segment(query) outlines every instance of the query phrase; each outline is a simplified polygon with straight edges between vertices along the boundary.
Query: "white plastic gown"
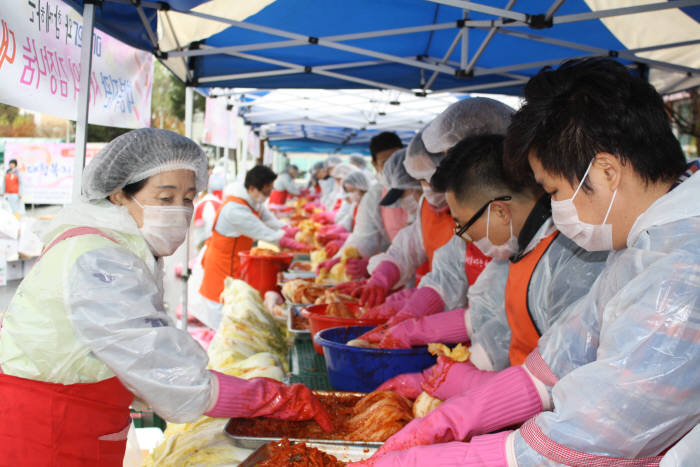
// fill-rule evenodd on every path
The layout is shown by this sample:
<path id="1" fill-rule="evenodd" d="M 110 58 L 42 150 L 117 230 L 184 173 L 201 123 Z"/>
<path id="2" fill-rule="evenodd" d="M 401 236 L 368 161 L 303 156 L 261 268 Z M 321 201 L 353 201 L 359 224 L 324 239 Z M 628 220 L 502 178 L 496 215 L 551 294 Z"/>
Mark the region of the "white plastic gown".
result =
<path id="1" fill-rule="evenodd" d="M 248 207 L 236 202 L 229 202 L 222 207 L 219 217 L 214 228 L 217 233 L 229 237 L 237 237 L 243 235 L 258 240 L 263 240 L 267 242 L 277 244 L 284 235 L 282 228 L 285 224 L 274 216 L 263 203 L 258 205 L 251 199 L 246 189 L 240 183 L 232 188 L 232 195 L 247 201 L 251 207 L 260 213 L 260 217 L 255 216 Z"/>
<path id="2" fill-rule="evenodd" d="M 660 467 L 696 467 L 700 458 L 700 425 L 696 425 L 687 435 L 665 454 L 660 463 Z"/>
<path id="3" fill-rule="evenodd" d="M 566 319 L 561 319 L 539 340 L 538 351 L 558 381 L 550 390 L 555 410 L 537 415 L 535 423 L 546 437 L 571 449 L 592 454 L 623 457 L 656 456 L 700 422 L 700 202 L 700 171 L 658 200 L 637 219 L 628 236 L 626 249 L 611 253 L 604 269 L 588 294 L 566 311 Z M 514 435 L 516 459 L 520 465 L 557 465 L 536 452 L 519 431 Z"/>
<path id="4" fill-rule="evenodd" d="M 346 231 L 350 232 L 352 229 L 352 221 L 354 210 L 356 203 L 351 202 L 344 198 L 339 209 L 336 214 L 334 219 L 334 223 L 343 227 Z M 345 197 L 347 195 L 344 193 Z"/>
<path id="5" fill-rule="evenodd" d="M 352 232 L 348 237 L 340 251 L 334 257 L 341 257 L 343 250 L 351 246 L 356 248 L 362 257 L 369 257 L 386 250 L 389 246 L 390 240 L 383 223 L 379 204 L 382 198 L 382 194 L 383 188 L 381 184 L 375 183 L 369 189 L 360 202 L 358 209 L 355 225 Z"/>
<path id="6" fill-rule="evenodd" d="M 528 308 L 536 328 L 542 333 L 549 329 L 569 306 L 587 293 L 604 267 L 608 252 L 588 252 L 560 233 L 554 239 L 536 265 L 528 289 Z M 500 370 L 510 366 L 509 349 L 511 338 L 511 330 L 505 314 L 505 289 L 508 272 L 508 261 L 492 261 L 487 267 L 471 289 L 466 319 L 468 332 L 472 339 L 473 363 L 482 369 Z M 539 230 L 528 246 L 527 251 L 534 249 L 541 240 L 555 231 L 550 218 Z M 494 277 L 505 273 L 506 277 Z"/>
<path id="7" fill-rule="evenodd" d="M 426 201 L 424 196 L 421 196 L 415 221 L 401 230 L 395 237 L 388 250 L 382 253 L 372 256 L 368 264 L 368 271 L 371 275 L 374 270 L 384 261 L 389 261 L 395 264 L 399 269 L 401 274 L 399 280 L 394 287 L 396 289 L 408 284 L 415 276 L 416 270 L 428 260 L 423 241 L 422 224 L 421 219 L 422 203 Z"/>
<path id="8" fill-rule="evenodd" d="M 320 201 L 327 210 L 332 210 L 338 195 L 340 188 L 337 183 L 336 180 L 330 177 L 324 179 L 320 179 L 318 182 L 321 188 Z"/>
<path id="9" fill-rule="evenodd" d="M 43 296 L 42 301 L 63 303 L 73 331 L 57 328 L 50 322 L 27 322 L 21 318 L 24 310 L 10 308 L 6 317 L 7 331 L 12 329 L 12 340 L 21 345 L 22 352 L 31 359 L 35 375 L 20 376 L 62 384 L 94 382 L 111 377 L 113 372 L 130 391 L 153 407 L 158 414 L 170 421 L 182 422 L 195 420 L 209 408 L 213 397 L 213 376 L 206 368 L 208 361 L 207 353 L 188 333 L 177 328 L 163 308 L 162 262 L 147 264 L 131 250 L 121 245 L 122 235 L 137 239 L 129 246 L 143 253 L 149 248 L 139 233 L 137 225 L 125 209 L 103 201 L 98 203 L 69 205 L 58 214 L 45 238 L 47 242 L 69 226 L 90 226 L 105 231 L 120 241 L 120 246 L 106 239 L 106 247 L 85 251 L 73 264 L 55 272 L 55 278 L 63 283 L 61 296 Z M 40 284 L 32 284 L 31 294 L 49 294 L 49 286 L 43 292 Z M 108 369 L 96 371 L 93 358 L 101 361 Z M 72 248 L 81 248 L 81 237 L 64 241 L 73 243 Z M 11 363 L 3 366 L 6 371 L 12 368 Z M 59 351 L 51 351 L 52 346 L 58 346 Z"/>
<path id="10" fill-rule="evenodd" d="M 299 195 L 300 191 L 298 187 L 294 181 L 289 173 L 285 171 L 279 174 L 275 180 L 273 184 L 274 189 L 278 191 L 285 191 L 291 195 Z"/>
<path id="11" fill-rule="evenodd" d="M 445 310 L 451 310 L 465 307 L 467 303 L 468 283 L 465 270 L 466 244 L 460 237 L 454 236 L 445 245 L 434 252 L 432 266 L 432 270 L 421 279 L 417 287 L 430 287 L 439 294 L 445 303 Z"/>

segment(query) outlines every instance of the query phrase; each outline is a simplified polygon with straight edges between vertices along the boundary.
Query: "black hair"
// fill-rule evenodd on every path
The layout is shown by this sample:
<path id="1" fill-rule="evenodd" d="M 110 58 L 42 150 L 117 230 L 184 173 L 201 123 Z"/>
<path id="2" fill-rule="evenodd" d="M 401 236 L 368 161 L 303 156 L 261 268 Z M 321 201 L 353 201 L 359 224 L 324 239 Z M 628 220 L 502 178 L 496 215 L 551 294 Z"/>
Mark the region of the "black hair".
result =
<path id="1" fill-rule="evenodd" d="M 616 156 L 624 164 L 629 163 L 645 182 L 667 181 L 674 180 L 685 170 L 686 162 L 680 144 L 673 134 L 661 96 L 647 81 L 633 75 L 619 62 L 605 58 L 567 60 L 555 70 L 546 66 L 526 84 L 524 95 L 526 103 L 513 117 L 506 136 L 504 157 L 509 176 L 521 180 L 533 176 L 527 160 L 531 152 L 548 172 L 565 177 L 573 186 L 580 181 L 596 153 L 606 152 Z M 590 189 L 586 181 L 583 186 L 585 190 Z"/>
<path id="2" fill-rule="evenodd" d="M 16 167 L 18 164 L 16 159 L 12 159 L 7 163 L 9 164 L 13 164 L 13 162 Z"/>
<path id="3" fill-rule="evenodd" d="M 469 202 L 479 204 L 497 196 L 521 194 L 538 195 L 542 191 L 535 183 L 515 184 L 506 176 L 503 164 L 503 135 L 480 135 L 465 138 L 448 150 L 447 155 L 440 163 L 435 173 L 431 179 L 431 186 L 437 191 L 442 192 L 451 191 L 460 203 Z"/>
<path id="4" fill-rule="evenodd" d="M 263 187 L 273 182 L 277 177 L 273 170 L 266 166 L 262 165 L 257 165 L 249 170 L 246 174 L 244 182 L 244 187 L 247 189 L 252 186 L 261 191 L 262 191 Z"/>
<path id="5" fill-rule="evenodd" d="M 376 162 L 376 155 L 380 152 L 394 148 L 399 149 L 403 147 L 403 143 L 397 134 L 393 132 L 382 132 L 371 138 L 369 146 L 370 151 L 373 162 Z"/>
<path id="6" fill-rule="evenodd" d="M 122 189 L 124 193 L 128 198 L 132 198 L 137 193 L 147 184 L 148 178 L 126 185 Z"/>
<path id="7" fill-rule="evenodd" d="M 295 171 L 299 172 L 299 167 L 293 164 L 287 167 L 287 171 L 292 170 L 297 170 Z"/>

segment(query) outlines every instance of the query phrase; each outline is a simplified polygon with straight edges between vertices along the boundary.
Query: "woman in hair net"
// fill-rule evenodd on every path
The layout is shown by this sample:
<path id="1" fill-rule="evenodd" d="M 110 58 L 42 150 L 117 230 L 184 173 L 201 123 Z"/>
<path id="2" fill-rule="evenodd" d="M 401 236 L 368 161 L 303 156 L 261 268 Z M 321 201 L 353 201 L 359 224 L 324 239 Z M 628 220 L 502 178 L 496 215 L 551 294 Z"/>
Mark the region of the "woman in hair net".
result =
<path id="1" fill-rule="evenodd" d="M 353 165 L 342 162 L 329 169 L 329 173 L 334 185 L 332 194 L 324 201 L 325 212 L 315 213 L 311 218 L 317 222 L 334 223 L 337 216 L 344 216 L 351 209 L 348 203 L 344 202 L 344 193 L 342 185 L 342 179 L 349 174 L 357 170 Z"/>
<path id="2" fill-rule="evenodd" d="M 192 141 L 168 130 L 138 129 L 113 139 L 86 168 L 83 179 L 83 202 L 62 208 L 44 238 L 47 245 L 41 258 L 20 285 L 7 310 L 0 336 L 0 398 L 3 402 L 0 423 L 0 458 L 5 465 L 71 465 L 122 466 L 130 420 L 129 406 L 135 396 L 150 404 L 165 420 L 189 423 L 204 414 L 214 417 L 248 417 L 263 416 L 285 419 L 317 419 L 324 429 L 331 429 L 330 419 L 320 404 L 303 385 L 287 386 L 265 378 L 245 380 L 205 369 L 209 360 L 204 350 L 185 331 L 177 329 L 163 308 L 162 257 L 172 254 L 185 238 L 191 220 L 193 198 L 207 185 L 207 161 L 204 152 Z"/>
<path id="3" fill-rule="evenodd" d="M 331 174 L 333 168 L 342 163 L 342 159 L 336 155 L 329 155 L 324 163 L 325 169 L 325 173 L 323 177 L 319 177 L 319 184 L 321 187 L 320 203 L 324 206 L 326 210 L 331 210 L 334 206 L 340 188 Z"/>
<path id="4" fill-rule="evenodd" d="M 292 196 L 297 196 L 300 194 L 300 190 L 294 181 L 300 171 L 296 165 L 289 165 L 285 170 L 278 175 L 274 182 L 272 191 L 269 198 L 269 204 L 274 205 L 284 205 L 288 198 Z"/>
<path id="5" fill-rule="evenodd" d="M 414 137 L 409 145 L 404 163 L 407 172 L 414 178 L 421 181 L 424 196 L 420 199 L 416 222 L 399 233 L 388 250 L 371 258 L 368 267 L 371 277 L 363 287 L 361 302 L 368 307 L 382 304 L 391 290 L 406 285 L 410 278 L 416 275 L 418 279 L 434 270 L 433 259 L 436 251 L 451 241 L 455 224 L 443 193 L 432 191 L 429 181 L 447 150 L 466 137 L 487 134 L 505 134 L 513 110 L 501 102 L 485 98 L 467 98 L 452 104 Z M 444 308 L 446 299 L 452 306 L 464 306 L 460 302 L 466 295 L 466 281 L 460 289 L 446 283 L 437 287 L 450 295 L 442 297 L 434 288 L 422 287 L 419 295 L 411 298 L 412 308 L 438 311 Z M 451 248 L 455 250 L 447 254 L 446 258 L 463 258 L 475 270 L 470 275 L 474 281 L 488 261 L 477 248 L 469 248 L 465 253 L 457 242 L 452 239 Z M 394 306 L 400 309 L 404 304 L 400 302 Z M 450 281 L 449 275 L 442 275 L 445 280 Z M 398 296 L 405 299 L 409 293 Z"/>
<path id="6" fill-rule="evenodd" d="M 355 247 L 363 258 L 349 259 L 346 264 L 347 274 L 354 278 L 359 279 L 367 276 L 367 265 L 370 257 L 387 249 L 391 242 L 402 229 L 415 221 L 421 188 L 420 183 L 407 173 L 403 165 L 407 150 L 403 148 L 394 152 L 383 165 L 381 183 L 374 185 L 363 198 L 359 205 L 356 226 L 336 255 L 319 266 L 328 270 L 339 261 L 344 250 L 349 247 Z M 356 288 L 357 283 L 352 282 L 347 284 L 348 290 Z M 382 199 L 389 196 L 388 203 L 382 204 Z"/>

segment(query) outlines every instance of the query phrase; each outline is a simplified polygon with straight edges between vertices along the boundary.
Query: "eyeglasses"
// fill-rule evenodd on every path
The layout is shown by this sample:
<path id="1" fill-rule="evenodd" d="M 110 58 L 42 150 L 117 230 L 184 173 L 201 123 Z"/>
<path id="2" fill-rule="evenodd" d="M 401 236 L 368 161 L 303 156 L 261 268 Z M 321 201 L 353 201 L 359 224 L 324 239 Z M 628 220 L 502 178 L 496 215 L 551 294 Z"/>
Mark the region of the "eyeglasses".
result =
<path id="1" fill-rule="evenodd" d="M 463 225 L 457 224 L 454 229 L 455 235 L 459 237 L 468 242 L 472 242 L 472 239 L 467 232 L 467 231 L 483 214 L 492 202 L 497 201 L 509 201 L 513 198 L 508 195 L 497 197 L 492 199 L 487 202 Z"/>

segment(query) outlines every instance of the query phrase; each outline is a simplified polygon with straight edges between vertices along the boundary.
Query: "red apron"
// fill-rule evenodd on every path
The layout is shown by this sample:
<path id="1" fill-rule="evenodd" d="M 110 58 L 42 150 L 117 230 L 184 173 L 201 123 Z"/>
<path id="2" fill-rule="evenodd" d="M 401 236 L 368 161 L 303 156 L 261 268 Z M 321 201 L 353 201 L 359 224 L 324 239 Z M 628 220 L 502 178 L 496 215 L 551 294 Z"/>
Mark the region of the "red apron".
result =
<path id="1" fill-rule="evenodd" d="M 465 266 L 465 271 L 469 286 L 472 286 L 486 266 L 491 260 L 491 258 L 484 255 L 472 242 L 468 242 L 466 247 Z"/>
<path id="2" fill-rule="evenodd" d="M 507 318 L 512 332 L 512 336 L 509 351 L 510 362 L 512 366 L 523 364 L 529 353 L 536 348 L 540 335 L 533 321 L 528 305 L 528 292 L 532 275 L 538 263 L 558 233 L 558 230 L 540 241 L 536 247 L 517 262 L 510 264 L 508 277 L 505 292 L 505 306 Z"/>
<path id="3" fill-rule="evenodd" d="M 228 237 L 220 234 L 213 228 L 211 237 L 207 240 L 207 249 L 201 262 L 204 268 L 204 273 L 199 293 L 211 301 L 220 302 L 220 296 L 223 291 L 226 277 L 239 278 L 240 258 L 237 252 L 251 250 L 255 239 L 246 236 Z M 214 222 L 215 227 L 221 212 L 225 205 L 232 201 L 250 208 L 253 214 L 259 217 L 259 213 L 252 209 L 245 200 L 232 196 L 228 196 L 220 208 Z"/>
<path id="4" fill-rule="evenodd" d="M 5 178 L 5 193 L 10 194 L 19 194 L 19 179 L 17 173 L 6 173 Z"/>
<path id="5" fill-rule="evenodd" d="M 271 204 L 284 205 L 288 197 L 288 195 L 287 191 L 285 191 L 273 190 L 270 195 L 269 199 L 269 203 Z"/>
<path id="6" fill-rule="evenodd" d="M 65 385 L 34 380 L 3 374 L 0 368 L 0 465 L 68 467 L 79 466 L 121 467 L 126 446 L 126 439 L 130 423 L 129 407 L 134 395 L 124 387 L 116 377 L 98 382 Z M 44 254 L 59 241 L 79 235 L 96 234 L 114 240 L 96 229 L 83 227 L 66 231 L 47 247 Z"/>

